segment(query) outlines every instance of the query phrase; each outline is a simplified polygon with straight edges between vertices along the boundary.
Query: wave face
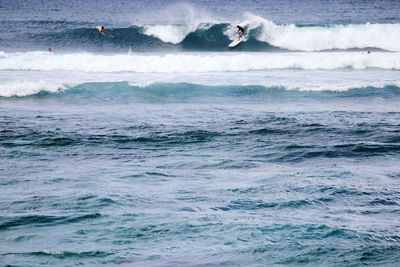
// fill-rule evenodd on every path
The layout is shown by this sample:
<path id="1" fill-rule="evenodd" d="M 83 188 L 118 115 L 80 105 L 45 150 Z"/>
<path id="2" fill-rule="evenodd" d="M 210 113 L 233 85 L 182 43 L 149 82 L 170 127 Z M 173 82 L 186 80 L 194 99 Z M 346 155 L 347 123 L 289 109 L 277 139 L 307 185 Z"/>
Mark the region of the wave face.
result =
<path id="1" fill-rule="evenodd" d="M 27 33 L 15 34 L 6 34 L 0 41 L 0 46 L 9 50 L 25 48 L 41 50 L 50 46 L 59 50 L 102 51 L 126 51 L 130 49 L 137 51 L 161 51 L 165 50 L 192 51 L 230 51 L 234 49 L 228 49 L 228 44 L 235 39 L 236 24 L 227 23 L 205 22 L 182 24 L 156 24 L 134 25 L 130 27 L 109 27 L 108 32 L 115 38 L 111 38 L 99 34 L 97 29 L 90 22 L 90 27 L 78 27 L 82 24 L 76 24 L 77 29 L 73 27 L 74 23 L 61 23 L 57 21 L 41 21 L 38 26 L 45 25 L 47 30 L 40 32 L 33 30 Z M 312 25 L 277 24 L 272 21 L 246 12 L 243 20 L 238 23 L 246 29 L 245 40 L 233 50 L 242 51 L 272 51 L 277 50 L 304 51 L 346 50 L 353 49 L 375 49 L 389 51 L 400 51 L 400 24 L 378 23 L 352 24 Z M 10 23 L 3 22 L 7 27 L 11 27 Z M 26 25 L 31 25 L 33 21 L 27 21 Z M 17 26 L 21 28 L 22 21 Z"/>

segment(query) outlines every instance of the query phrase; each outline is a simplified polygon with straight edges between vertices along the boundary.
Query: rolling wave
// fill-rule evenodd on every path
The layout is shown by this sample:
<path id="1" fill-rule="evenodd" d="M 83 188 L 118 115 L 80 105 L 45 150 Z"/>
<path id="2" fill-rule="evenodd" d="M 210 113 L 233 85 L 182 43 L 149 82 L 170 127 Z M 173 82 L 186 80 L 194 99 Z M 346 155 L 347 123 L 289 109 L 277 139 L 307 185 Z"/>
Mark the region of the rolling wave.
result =
<path id="1" fill-rule="evenodd" d="M 30 33 L 18 34 L 11 37 L 1 38 L 0 46 L 7 47 L 24 46 L 29 48 L 44 49 L 50 46 L 60 50 L 103 51 L 117 51 L 131 49 L 137 51 L 171 50 L 186 51 L 230 51 L 227 45 L 235 38 L 236 24 L 226 23 L 171 24 L 159 25 L 135 25 L 125 28 L 111 28 L 107 30 L 114 38 L 101 35 L 96 28 L 69 28 L 61 32 L 59 23 L 53 27 L 54 31 L 39 32 L 34 30 Z M 314 51 L 360 49 L 374 49 L 390 51 L 400 51 L 400 24 L 370 24 L 372 23 L 341 25 L 309 25 L 277 24 L 267 19 L 246 12 L 244 20 L 237 24 L 241 24 L 246 30 L 244 41 L 234 49 L 244 51 L 270 51 L 276 49 L 295 51 Z"/>
<path id="2" fill-rule="evenodd" d="M 161 102 L 182 101 L 199 99 L 222 98 L 231 98 L 254 99 L 258 100 L 276 98 L 319 97 L 380 97 L 391 98 L 400 96 L 400 84 L 396 85 L 382 85 L 382 87 L 368 86 L 356 88 L 350 87 L 340 91 L 333 89 L 306 90 L 306 88 L 291 88 L 283 86 L 239 85 L 220 85 L 216 86 L 185 83 L 152 83 L 145 86 L 138 85 L 130 82 L 90 82 L 78 84 L 63 84 L 47 83 L 43 81 L 36 82 L 25 82 L 0 85 L 0 97 L 31 97 L 31 96 L 43 98 L 48 97 L 75 97 L 79 98 L 85 95 L 85 99 L 90 97 L 101 98 L 106 98 L 115 97 L 118 99 L 131 99 L 132 101 Z"/>

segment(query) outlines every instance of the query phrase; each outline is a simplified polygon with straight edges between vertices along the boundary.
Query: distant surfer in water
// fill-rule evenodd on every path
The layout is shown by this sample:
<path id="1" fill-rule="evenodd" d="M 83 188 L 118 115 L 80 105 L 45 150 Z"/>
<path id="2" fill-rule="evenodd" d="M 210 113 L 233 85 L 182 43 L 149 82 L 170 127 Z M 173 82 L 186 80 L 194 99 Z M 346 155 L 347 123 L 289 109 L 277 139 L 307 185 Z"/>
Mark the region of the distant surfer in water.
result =
<path id="1" fill-rule="evenodd" d="M 111 35 L 112 34 L 106 35 L 106 30 L 103 25 L 102 27 L 101 25 L 101 28 L 99 30 L 100 33 L 111 38 L 115 38 Z"/>
<path id="2" fill-rule="evenodd" d="M 241 39 L 242 38 L 245 31 L 244 28 L 238 25 L 237 26 L 238 30 L 237 34 L 240 36 L 237 38 Z"/>
<path id="3" fill-rule="evenodd" d="M 98 31 L 102 34 L 105 35 L 106 34 L 106 30 L 105 30 L 104 26 L 101 26 L 100 30 Z"/>

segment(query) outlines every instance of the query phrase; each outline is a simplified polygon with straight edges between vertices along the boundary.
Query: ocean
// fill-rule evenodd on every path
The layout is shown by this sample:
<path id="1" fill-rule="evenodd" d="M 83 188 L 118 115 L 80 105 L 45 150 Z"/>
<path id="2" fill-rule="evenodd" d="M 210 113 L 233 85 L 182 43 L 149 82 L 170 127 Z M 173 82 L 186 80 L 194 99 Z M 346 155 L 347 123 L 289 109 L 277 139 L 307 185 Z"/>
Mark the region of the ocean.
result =
<path id="1" fill-rule="evenodd" d="M 0 266 L 263 266 L 398 266 L 400 260 L 400 1 L 328 0 L 215 1 L 211 0 L 183 1 L 148 0 L 78 1 L 0 0 Z M 234 48 L 227 47 L 236 37 L 236 24 L 245 28 L 244 40 Z M 101 35 L 97 28 L 103 25 L 107 32 Z"/>

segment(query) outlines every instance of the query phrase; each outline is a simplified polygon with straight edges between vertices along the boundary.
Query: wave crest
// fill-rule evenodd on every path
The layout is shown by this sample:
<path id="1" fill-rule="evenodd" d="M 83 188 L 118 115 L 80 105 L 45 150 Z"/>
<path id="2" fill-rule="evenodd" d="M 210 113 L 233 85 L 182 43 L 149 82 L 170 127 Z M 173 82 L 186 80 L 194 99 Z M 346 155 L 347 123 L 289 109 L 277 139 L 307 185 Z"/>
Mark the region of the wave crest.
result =
<path id="1" fill-rule="evenodd" d="M 98 33 L 97 28 L 83 28 L 67 29 L 61 32 L 59 30 L 42 33 L 30 33 L 7 39 L 2 40 L 2 45 L 11 48 L 19 46 L 41 49 L 46 49 L 50 46 L 60 50 L 109 51 L 117 51 L 126 50 L 130 48 L 136 51 L 182 50 L 211 51 L 230 51 L 228 45 L 236 36 L 236 23 L 226 23 L 216 22 L 209 18 L 208 22 L 203 19 L 180 24 L 136 25 L 125 28 L 111 28 L 107 31 L 115 37 L 109 38 Z M 283 50 L 302 51 L 345 50 L 354 49 L 376 49 L 390 51 L 400 51 L 400 24 L 370 24 L 372 23 L 341 25 L 309 25 L 277 24 L 267 19 L 246 12 L 243 19 L 239 24 L 246 28 L 245 40 L 233 50 L 252 51 L 269 51 L 274 48 Z"/>

